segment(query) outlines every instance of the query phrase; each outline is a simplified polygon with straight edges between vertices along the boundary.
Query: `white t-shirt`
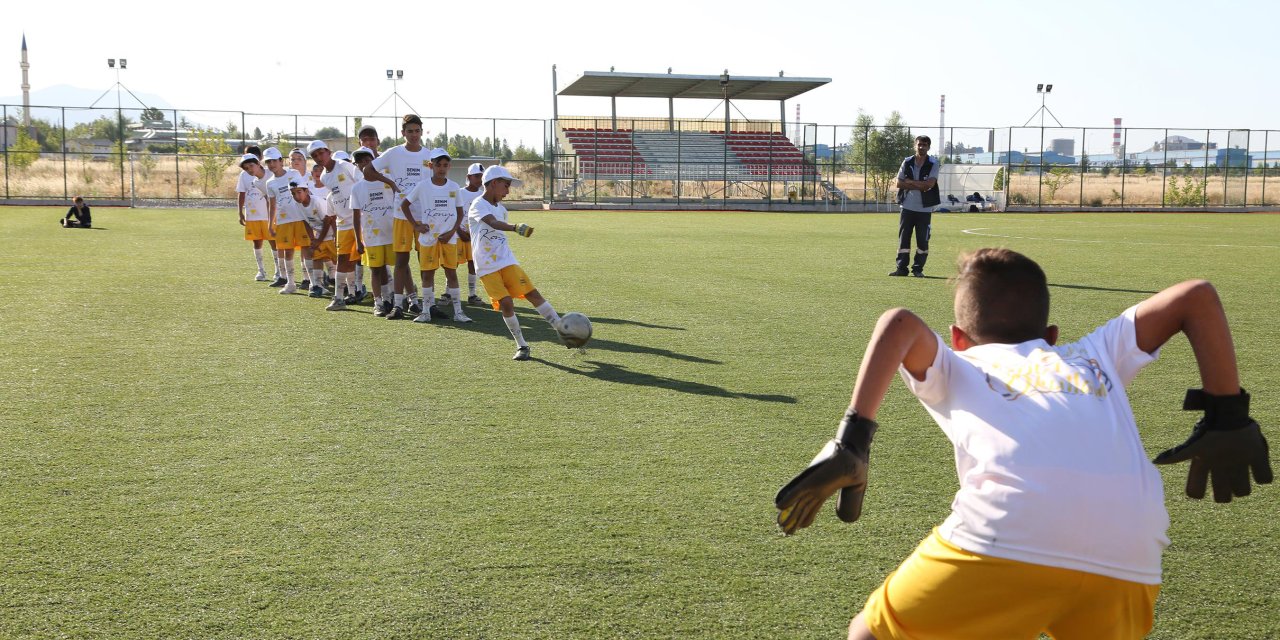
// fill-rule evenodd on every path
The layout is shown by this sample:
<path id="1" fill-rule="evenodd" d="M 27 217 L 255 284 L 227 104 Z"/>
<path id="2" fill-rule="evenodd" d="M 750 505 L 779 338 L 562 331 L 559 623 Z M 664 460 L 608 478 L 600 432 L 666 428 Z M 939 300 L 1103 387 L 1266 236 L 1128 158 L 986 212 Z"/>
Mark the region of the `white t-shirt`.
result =
<path id="1" fill-rule="evenodd" d="M 238 193 L 244 193 L 244 213 L 246 221 L 265 221 L 269 219 L 265 193 L 265 179 L 259 179 L 242 170 L 238 180 L 236 189 Z"/>
<path id="2" fill-rule="evenodd" d="M 1161 583 L 1161 552 L 1169 543 L 1161 477 L 1145 453 L 1125 391 L 1139 370 L 1157 358 L 1137 347 L 1134 320 L 1136 305 L 1075 343 L 1055 347 L 1040 339 L 1017 344 L 985 344 L 956 353 L 939 340 L 938 354 L 920 382 L 902 367 L 901 376 L 953 444 L 960 487 L 939 533 L 956 546 L 977 553 L 1041 565 L 1077 570 L 1145 584 Z"/>
<path id="3" fill-rule="evenodd" d="M 505 267 L 518 264 L 510 249 L 506 233 L 495 229 L 482 221 L 484 217 L 491 215 L 498 221 L 507 222 L 507 210 L 501 204 L 493 205 L 483 198 L 477 198 L 472 203 L 468 213 L 468 221 L 471 238 L 473 258 L 478 276 L 483 276 L 497 271 Z"/>
<path id="4" fill-rule="evenodd" d="M 396 203 L 395 192 L 383 182 L 362 180 L 352 188 L 350 203 L 352 208 L 361 211 L 363 239 L 366 246 L 382 246 L 392 244 L 393 224 L 394 217 L 392 211 Z"/>
<path id="5" fill-rule="evenodd" d="M 336 217 L 338 230 L 353 230 L 352 208 L 350 204 L 351 191 L 356 184 L 363 181 L 360 169 L 353 164 L 345 161 L 335 160 L 335 165 L 333 171 L 325 170 L 322 174 L 322 182 L 328 190 L 327 198 Z"/>
<path id="6" fill-rule="evenodd" d="M 459 194 L 461 187 L 455 181 L 447 179 L 444 185 L 436 185 L 429 179 L 420 182 L 406 197 L 411 205 L 417 205 L 422 213 L 414 215 L 419 221 L 430 225 L 429 232 L 419 234 L 419 243 L 424 246 L 434 246 L 439 235 L 453 229 L 458 220 Z M 457 234 L 454 234 L 447 244 L 457 244 Z"/>
<path id="7" fill-rule="evenodd" d="M 403 144 L 391 148 L 373 160 L 374 168 L 386 175 L 396 183 L 400 190 L 394 212 L 395 218 L 406 219 L 398 204 L 418 183 L 429 179 L 431 174 L 429 155 L 429 149 L 424 146 L 418 151 L 409 151 Z M 419 210 L 415 207 L 411 209 L 417 216 Z"/>
<path id="8" fill-rule="evenodd" d="M 309 204 L 305 205 L 294 201 L 304 221 L 318 234 L 323 228 L 323 220 L 332 214 L 330 206 L 326 200 L 319 197 L 312 190 Z M 334 231 L 332 226 L 323 238 L 319 238 L 325 241 L 334 239 Z"/>
<path id="9" fill-rule="evenodd" d="M 472 202 L 482 196 L 484 192 L 483 186 L 473 192 L 464 187 L 458 191 L 458 197 L 459 203 L 462 209 L 464 218 L 463 225 L 467 225 L 466 217 L 470 209 Z"/>
<path id="10" fill-rule="evenodd" d="M 303 221 L 296 203 L 292 197 L 290 183 L 295 182 L 301 184 L 303 180 L 302 176 L 292 169 L 286 169 L 281 176 L 277 177 L 268 172 L 266 183 L 266 195 L 268 199 L 275 200 L 276 204 L 276 218 L 275 222 L 277 225 L 301 221 Z"/>
<path id="11" fill-rule="evenodd" d="M 312 194 L 317 197 L 322 199 L 326 199 L 329 191 L 328 187 L 324 186 L 322 179 L 318 184 L 316 179 L 309 173 L 306 177 L 307 184 Z"/>

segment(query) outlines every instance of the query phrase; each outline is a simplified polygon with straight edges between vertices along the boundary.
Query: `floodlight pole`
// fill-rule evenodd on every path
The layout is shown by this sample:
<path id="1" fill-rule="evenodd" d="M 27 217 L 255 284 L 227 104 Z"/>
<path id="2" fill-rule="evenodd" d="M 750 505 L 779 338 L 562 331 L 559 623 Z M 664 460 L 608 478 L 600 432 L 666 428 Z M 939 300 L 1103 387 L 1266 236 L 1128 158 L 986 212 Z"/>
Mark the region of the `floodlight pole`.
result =
<path id="1" fill-rule="evenodd" d="M 722 202 L 723 206 L 727 206 L 728 187 L 728 173 L 727 169 L 729 140 L 730 132 L 730 111 L 729 100 L 727 94 L 727 89 L 730 79 L 726 68 L 720 78 L 724 103 L 724 124 L 723 139 L 724 147 L 722 169 L 723 184 L 722 189 Z"/>

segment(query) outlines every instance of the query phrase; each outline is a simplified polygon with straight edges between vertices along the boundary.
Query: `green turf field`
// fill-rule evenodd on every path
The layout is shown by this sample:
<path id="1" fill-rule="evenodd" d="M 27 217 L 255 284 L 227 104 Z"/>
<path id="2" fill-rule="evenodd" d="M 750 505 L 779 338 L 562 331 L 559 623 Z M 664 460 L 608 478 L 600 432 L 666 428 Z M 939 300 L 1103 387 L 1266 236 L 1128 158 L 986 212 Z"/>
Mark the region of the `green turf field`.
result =
<path id="1" fill-rule="evenodd" d="M 956 482 L 950 444 L 899 382 L 881 411 L 863 519 L 846 526 L 829 511 L 800 535 L 783 539 L 774 525 L 773 493 L 834 433 L 874 320 L 887 308 L 906 305 L 944 333 L 952 313 L 948 278 L 958 251 L 992 244 L 1014 248 L 1040 261 L 1050 277 L 1054 319 L 1069 342 L 1169 283 L 1202 276 L 1217 283 L 1233 325 L 1244 385 L 1254 394 L 1253 414 L 1280 448 L 1280 376 L 1275 369 L 1280 261 L 1280 217 L 1271 215 L 937 214 L 928 279 L 890 278 L 898 216 L 731 213 L 512 212 L 538 229 L 533 238 L 511 238 L 516 255 L 542 293 L 562 312 L 579 310 L 594 318 L 596 336 L 585 355 L 558 347 L 550 329 L 527 305 L 519 308 L 535 360 L 512 363 L 513 342 L 496 312 L 469 307 L 475 325 L 395 323 L 372 317 L 370 307 L 328 314 L 324 300 L 282 295 L 251 278 L 256 267 L 232 211 L 95 210 L 95 230 L 61 230 L 54 221 L 65 209 L 1 208 L 0 293 L 0 439 L 0 637 L 149 638 L 838 638 L 872 589 L 947 513 Z M 1280 485 L 1226 506 L 1181 498 L 1185 467 L 1163 469 L 1172 524 L 1153 638 L 1280 638 Z M 1194 417 L 1179 410 L 1185 388 L 1199 385 L 1189 345 L 1179 336 L 1129 390 L 1150 453 L 1182 441 Z"/>

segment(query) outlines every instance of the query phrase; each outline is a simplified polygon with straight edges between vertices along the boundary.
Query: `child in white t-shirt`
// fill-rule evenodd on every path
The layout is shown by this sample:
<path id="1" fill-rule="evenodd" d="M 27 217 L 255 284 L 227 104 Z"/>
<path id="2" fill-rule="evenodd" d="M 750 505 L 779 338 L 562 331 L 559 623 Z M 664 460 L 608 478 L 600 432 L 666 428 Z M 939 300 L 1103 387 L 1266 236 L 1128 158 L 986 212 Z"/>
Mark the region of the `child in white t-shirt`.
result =
<path id="1" fill-rule="evenodd" d="M 483 300 L 478 296 L 475 264 L 472 255 L 471 237 L 469 231 L 469 225 L 464 223 L 458 228 L 458 262 L 465 260 L 467 264 L 469 294 L 466 304 L 475 305 L 484 305 Z M 458 192 L 459 204 L 464 215 L 469 211 L 471 203 L 482 195 L 483 191 L 481 179 L 485 167 L 480 163 L 472 163 L 468 169 L 466 186 Z"/>
<path id="2" fill-rule="evenodd" d="M 1175 333 L 1185 332 L 1197 357 L 1204 389 L 1190 392 L 1186 408 L 1205 407 L 1206 415 L 1186 443 L 1155 458 L 1160 465 L 1193 459 L 1186 493 L 1203 498 L 1207 476 L 1213 475 L 1215 501 L 1249 494 L 1249 467 L 1260 484 L 1272 481 L 1265 440 L 1247 413 L 1248 397 L 1241 388 L 1227 320 L 1216 291 L 1205 281 L 1187 281 L 1156 294 L 1074 343 L 1057 345 L 1058 328 L 1048 324 L 1049 296 L 1045 273 L 1031 259 L 1006 249 L 982 249 L 961 258 L 955 297 L 955 323 L 951 328 L 952 350 L 918 317 L 903 308 L 882 314 L 861 364 L 849 408 L 837 434 L 806 469 L 777 494 L 778 522 L 787 534 L 809 525 L 825 500 L 838 490 L 837 515 L 849 523 L 860 516 L 876 414 L 897 372 L 953 443 L 960 484 L 949 517 L 875 590 L 849 628 L 849 638 L 1035 638 L 1043 632 L 1058 638 L 1141 638 L 1150 631 L 1161 578 L 1160 557 L 1169 540 L 1161 477 L 1145 456 L 1125 387 Z"/>
<path id="3" fill-rule="evenodd" d="M 525 361 L 530 359 L 530 348 L 523 336 L 519 321 L 515 315 L 513 298 L 526 298 L 565 341 L 565 337 L 560 331 L 560 317 L 549 302 L 545 300 L 519 265 L 510 249 L 505 232 L 513 231 L 523 237 L 530 237 L 534 229 L 526 224 L 514 225 L 507 222 L 507 210 L 500 203 L 512 187 L 521 185 L 504 167 L 494 165 L 485 170 L 482 177 L 485 188 L 484 194 L 472 202 L 468 216 L 478 274 L 495 310 L 500 310 L 518 348 L 512 360 Z"/>
<path id="4" fill-rule="evenodd" d="M 438 147 L 430 152 L 431 177 L 418 183 L 400 205 L 405 215 L 412 215 L 411 207 L 419 210 L 417 220 L 429 229 L 417 237 L 424 304 L 414 322 L 425 323 L 432 321 L 432 312 L 436 311 L 434 279 L 436 270 L 443 267 L 446 281 L 446 299 L 453 307 L 452 320 L 465 324 L 472 321 L 462 310 L 456 270 L 459 261 L 458 250 L 458 231 L 464 214 L 459 199 L 460 185 L 448 178 L 451 159 L 444 149 Z"/>

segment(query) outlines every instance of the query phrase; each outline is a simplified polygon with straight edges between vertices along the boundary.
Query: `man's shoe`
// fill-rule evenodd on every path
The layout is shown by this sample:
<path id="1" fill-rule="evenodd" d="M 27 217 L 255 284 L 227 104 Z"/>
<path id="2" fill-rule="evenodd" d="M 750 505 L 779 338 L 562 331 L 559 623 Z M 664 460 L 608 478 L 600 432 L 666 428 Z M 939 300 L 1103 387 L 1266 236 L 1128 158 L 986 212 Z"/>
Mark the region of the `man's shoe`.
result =
<path id="1" fill-rule="evenodd" d="M 459 312 L 454 314 L 452 318 L 453 321 L 459 323 L 470 323 L 474 321 L 464 313 Z"/>
<path id="2" fill-rule="evenodd" d="M 282 287 L 278 293 L 284 295 L 289 295 L 295 293 L 297 290 L 297 286 L 293 284 L 287 284 L 283 287 Z"/>
<path id="3" fill-rule="evenodd" d="M 375 301 L 373 315 L 376 317 L 385 317 L 388 312 L 387 303 L 384 301 Z"/>
<path id="4" fill-rule="evenodd" d="M 287 279 L 281 276 L 277 275 L 275 279 L 268 285 L 274 288 L 283 286 L 287 283 Z"/>
<path id="5" fill-rule="evenodd" d="M 898 277 L 905 276 L 909 275 L 907 269 L 901 268 L 891 272 L 887 275 Z"/>
<path id="6" fill-rule="evenodd" d="M 429 313 L 433 319 L 447 319 L 451 317 L 448 313 L 433 304 L 423 311 Z"/>
<path id="7" fill-rule="evenodd" d="M 407 308 L 408 313 L 412 315 L 419 315 L 422 311 L 422 305 L 418 303 L 416 299 L 409 302 Z"/>
<path id="8" fill-rule="evenodd" d="M 921 270 L 912 270 L 911 275 L 914 277 L 924 277 L 923 271 Z"/>
<path id="9" fill-rule="evenodd" d="M 345 310 L 347 306 L 344 300 L 340 299 L 334 299 L 326 307 L 326 311 L 336 311 Z"/>
<path id="10" fill-rule="evenodd" d="M 429 313 L 423 312 L 417 315 L 413 320 L 416 323 L 427 323 L 431 322 L 431 317 Z"/>
<path id="11" fill-rule="evenodd" d="M 255 276 L 254 280 L 260 282 L 264 282 L 268 280 L 264 271 L 258 271 Z"/>
<path id="12" fill-rule="evenodd" d="M 401 306 L 395 305 L 393 304 L 391 308 L 386 315 L 386 319 L 391 320 L 401 319 L 405 317 L 405 313 Z"/>
<path id="13" fill-rule="evenodd" d="M 515 354 L 512 359 L 516 361 L 526 361 L 530 359 L 530 346 L 524 346 L 518 348 Z"/>
<path id="14" fill-rule="evenodd" d="M 298 284 L 303 289 L 310 289 L 311 285 L 310 278 L 304 279 Z"/>
<path id="15" fill-rule="evenodd" d="M 467 304 L 471 305 L 480 306 L 484 306 L 485 302 L 477 295 L 470 295 L 467 300 Z"/>
<path id="16" fill-rule="evenodd" d="M 330 297 L 321 286 L 317 285 L 311 287 L 309 291 L 309 297 L 316 298 L 321 298 Z"/>

